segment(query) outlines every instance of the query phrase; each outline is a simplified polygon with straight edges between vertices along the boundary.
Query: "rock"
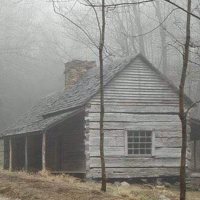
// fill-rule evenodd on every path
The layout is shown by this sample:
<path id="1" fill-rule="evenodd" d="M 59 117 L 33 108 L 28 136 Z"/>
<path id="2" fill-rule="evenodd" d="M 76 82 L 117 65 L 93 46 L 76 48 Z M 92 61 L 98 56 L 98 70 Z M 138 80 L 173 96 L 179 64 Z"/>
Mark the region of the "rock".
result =
<path id="1" fill-rule="evenodd" d="M 165 186 L 163 185 L 161 186 L 156 186 L 157 189 L 165 189 Z"/>
<path id="2" fill-rule="evenodd" d="M 163 195 L 159 195 L 158 198 L 161 200 L 172 200 Z"/>
<path id="3" fill-rule="evenodd" d="M 158 179 L 156 181 L 156 185 L 161 186 L 164 184 Z"/>
<path id="4" fill-rule="evenodd" d="M 166 182 L 165 181 L 164 186 L 168 188 L 172 187 L 172 185 L 170 183 Z"/>
<path id="5" fill-rule="evenodd" d="M 187 184 L 186 187 L 188 189 L 192 188 L 192 185 L 191 184 Z"/>
<path id="6" fill-rule="evenodd" d="M 130 184 L 126 182 L 122 182 L 121 185 L 121 186 L 130 187 Z"/>
<path id="7" fill-rule="evenodd" d="M 146 183 L 145 184 L 148 182 L 147 179 L 141 179 L 142 183 Z"/>
<path id="8" fill-rule="evenodd" d="M 150 184 L 145 184 L 143 185 L 152 189 L 154 189 L 154 186 Z"/>

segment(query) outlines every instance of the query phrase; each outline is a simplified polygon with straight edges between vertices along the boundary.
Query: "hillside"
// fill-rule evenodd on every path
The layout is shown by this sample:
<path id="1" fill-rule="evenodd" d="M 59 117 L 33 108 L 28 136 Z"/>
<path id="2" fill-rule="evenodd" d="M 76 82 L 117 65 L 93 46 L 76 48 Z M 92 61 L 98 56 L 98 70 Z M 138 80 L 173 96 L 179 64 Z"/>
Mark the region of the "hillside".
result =
<path id="1" fill-rule="evenodd" d="M 12 199 L 18 198 L 22 200 L 33 200 L 37 199 L 42 200 L 51 200 L 49 199 L 58 200 L 122 200 L 163 200 L 163 195 L 172 200 L 178 200 L 178 189 L 168 189 L 163 186 L 157 187 L 152 186 L 148 185 L 136 185 L 136 184 L 129 186 L 120 186 L 117 184 L 108 184 L 108 193 L 99 192 L 100 184 L 93 181 L 85 182 L 81 182 L 81 180 L 68 176 L 64 175 L 56 176 L 50 175 L 47 173 L 32 174 L 28 174 L 24 172 L 16 172 L 12 173 L 1 171 L 0 174 L 0 195 L 7 197 L 14 198 Z M 200 200 L 200 191 L 189 191 L 188 194 L 188 200 Z"/>

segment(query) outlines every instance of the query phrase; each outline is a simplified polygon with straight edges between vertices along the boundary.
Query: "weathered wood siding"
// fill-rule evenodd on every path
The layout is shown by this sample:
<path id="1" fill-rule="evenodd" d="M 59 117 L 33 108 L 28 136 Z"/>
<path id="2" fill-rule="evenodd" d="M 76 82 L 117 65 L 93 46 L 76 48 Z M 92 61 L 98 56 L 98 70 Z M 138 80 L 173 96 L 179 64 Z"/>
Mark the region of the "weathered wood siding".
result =
<path id="1" fill-rule="evenodd" d="M 112 80 L 105 88 L 105 116 L 104 120 L 105 140 L 106 169 L 108 178 L 122 178 L 145 177 L 172 176 L 177 176 L 179 173 L 181 146 L 181 126 L 179 118 L 177 114 L 178 110 L 178 96 L 170 87 L 167 83 L 160 78 L 153 70 L 140 60 L 136 60 L 127 67 Z M 99 141 L 100 101 L 100 94 L 96 94 L 90 101 L 88 105 L 86 121 L 88 125 L 86 127 L 89 133 L 89 158 L 87 162 L 88 169 L 90 169 L 88 175 L 96 178 L 101 176 L 99 149 Z M 141 157 L 127 156 L 125 150 L 125 134 L 126 130 L 151 130 L 155 135 L 155 156 L 145 158 Z"/>
<path id="2" fill-rule="evenodd" d="M 8 139 L 4 139 L 4 163 L 3 168 L 7 170 L 9 169 L 9 140 Z"/>
<path id="3" fill-rule="evenodd" d="M 192 141 L 190 142 L 191 152 L 191 167 L 190 165 L 192 172 L 200 172 L 200 140 L 196 140 L 198 141 Z"/>
<path id="4" fill-rule="evenodd" d="M 84 133 L 84 118 L 85 112 L 81 112 L 75 116 L 65 121 L 52 129 L 47 133 L 46 156 L 46 161 L 47 169 L 49 169 L 52 171 L 79 172 L 84 172 L 85 170 L 85 151 L 84 138 L 85 140 Z"/>
<path id="5" fill-rule="evenodd" d="M 200 124 L 198 123 L 196 123 L 192 122 L 191 125 L 191 135 L 190 139 L 191 139 L 190 145 L 191 149 L 191 160 L 190 165 L 192 173 L 193 172 L 200 172 Z"/>
<path id="6" fill-rule="evenodd" d="M 4 140 L 0 140 L 0 168 L 3 168 L 4 162 Z"/>

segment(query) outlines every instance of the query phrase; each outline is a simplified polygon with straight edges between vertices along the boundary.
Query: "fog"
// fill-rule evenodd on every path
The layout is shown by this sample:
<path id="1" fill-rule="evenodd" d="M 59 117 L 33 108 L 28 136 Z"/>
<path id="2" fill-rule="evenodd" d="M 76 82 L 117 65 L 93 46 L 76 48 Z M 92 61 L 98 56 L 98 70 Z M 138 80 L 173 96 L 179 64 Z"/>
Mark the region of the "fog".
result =
<path id="1" fill-rule="evenodd" d="M 52 1 L 38 0 L 1 0 L 0 5 L 0 24 L 1 28 L 0 35 L 1 50 L 0 63 L 0 131 L 6 128 L 37 101 L 44 96 L 48 94 L 64 88 L 64 63 L 74 59 L 87 60 L 94 60 L 98 62 L 98 51 L 97 47 L 99 40 L 99 33 L 98 22 L 95 17 L 100 18 L 100 9 L 96 8 L 97 12 L 89 6 L 85 5 L 87 1 L 58 1 L 54 3 L 54 8 Z M 141 52 L 162 72 L 166 75 L 177 85 L 180 78 L 180 72 L 182 64 L 182 52 L 185 39 L 185 31 L 186 13 L 163 1 L 152 3 L 147 3 L 138 5 L 113 7 L 107 9 L 106 14 L 106 49 L 104 53 L 105 63 L 112 61 L 116 58 L 134 55 Z M 200 42 L 200 21 L 193 17 L 192 20 L 192 33 L 191 37 L 192 45 L 186 88 L 186 92 L 194 100 L 200 98 L 200 87 L 199 72 L 200 54 L 199 50 Z M 193 13 L 200 14 L 199 0 L 193 1 Z M 181 6 L 186 7 L 186 1 L 175 1 Z M 106 3 L 113 3 L 111 0 Z M 94 1 L 97 5 L 99 1 Z"/>

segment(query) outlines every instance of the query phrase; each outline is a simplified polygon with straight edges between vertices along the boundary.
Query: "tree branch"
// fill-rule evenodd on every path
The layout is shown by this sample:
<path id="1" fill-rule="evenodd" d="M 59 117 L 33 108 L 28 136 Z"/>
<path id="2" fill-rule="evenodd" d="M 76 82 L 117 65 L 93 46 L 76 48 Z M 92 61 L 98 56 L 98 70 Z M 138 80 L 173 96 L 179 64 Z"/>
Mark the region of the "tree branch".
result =
<path id="1" fill-rule="evenodd" d="M 63 14 L 59 12 L 56 10 L 55 1 L 53 0 L 52 1 L 53 8 L 55 13 L 61 16 L 67 20 L 82 31 L 86 36 L 93 44 L 97 49 L 98 47 L 94 41 L 92 39 L 88 33 L 80 26 L 74 22 L 74 21 L 67 17 Z"/>
<path id="2" fill-rule="evenodd" d="M 185 113 L 185 117 L 186 119 L 188 112 L 189 114 L 190 109 L 192 109 L 192 108 L 197 106 L 200 102 L 200 100 L 197 101 L 190 105 L 190 106 Z"/>
<path id="3" fill-rule="evenodd" d="M 152 2 L 156 0 L 143 0 L 145 1 L 138 2 L 134 2 L 130 3 L 132 2 L 123 3 L 109 4 L 105 5 L 105 7 L 110 8 L 122 6 L 135 5 L 146 3 Z M 101 5 L 97 5 L 93 4 L 92 6 L 95 7 L 103 7 Z M 86 5 L 88 4 L 80 3 L 86 6 L 90 6 L 92 5 Z"/>
<path id="4" fill-rule="evenodd" d="M 196 18 L 200 20 L 200 16 L 198 16 L 192 13 L 193 12 L 188 12 L 188 11 L 177 4 L 173 2 L 170 0 L 163 0 L 171 4 L 172 5 L 176 6 L 176 7 L 185 12 Z"/>

